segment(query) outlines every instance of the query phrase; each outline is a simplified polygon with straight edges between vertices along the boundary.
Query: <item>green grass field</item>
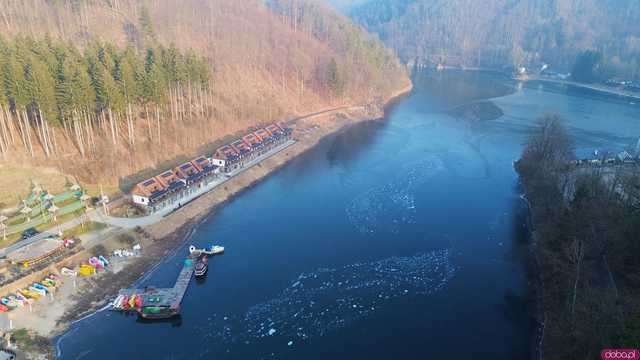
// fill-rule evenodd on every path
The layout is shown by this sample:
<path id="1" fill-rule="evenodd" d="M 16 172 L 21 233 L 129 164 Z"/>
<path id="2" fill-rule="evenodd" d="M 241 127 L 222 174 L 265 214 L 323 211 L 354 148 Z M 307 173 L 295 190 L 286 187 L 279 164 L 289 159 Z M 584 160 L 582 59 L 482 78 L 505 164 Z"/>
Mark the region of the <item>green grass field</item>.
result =
<path id="1" fill-rule="evenodd" d="M 84 226 L 80 225 L 67 230 L 63 232 L 63 238 L 70 237 L 76 237 L 89 232 L 98 231 L 106 228 L 106 225 L 98 222 L 89 221 L 84 224 Z"/>
<path id="2" fill-rule="evenodd" d="M 15 207 L 20 204 L 21 201 L 28 196 L 32 188 L 32 183 L 37 183 L 45 190 L 54 194 L 58 194 L 68 190 L 67 185 L 75 181 L 72 176 L 67 176 L 53 168 L 37 167 L 22 167 L 10 165 L 0 165 L 0 210 Z M 80 182 L 80 184 L 86 191 L 88 195 L 94 197 L 100 195 L 100 185 L 96 184 L 88 184 Z M 102 188 L 105 194 L 112 198 L 120 194 L 120 189 L 116 186 L 103 185 Z"/>

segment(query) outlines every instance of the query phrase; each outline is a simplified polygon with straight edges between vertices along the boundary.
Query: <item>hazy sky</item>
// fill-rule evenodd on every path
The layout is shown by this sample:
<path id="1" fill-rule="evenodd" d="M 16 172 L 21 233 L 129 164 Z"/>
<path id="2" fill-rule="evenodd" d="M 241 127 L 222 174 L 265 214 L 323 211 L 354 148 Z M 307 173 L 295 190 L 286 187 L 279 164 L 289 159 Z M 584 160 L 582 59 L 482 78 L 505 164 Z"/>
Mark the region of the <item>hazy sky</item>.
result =
<path id="1" fill-rule="evenodd" d="M 329 0 L 327 1 L 335 7 L 342 11 L 347 11 L 352 7 L 356 5 L 359 5 L 368 1 L 369 0 Z"/>

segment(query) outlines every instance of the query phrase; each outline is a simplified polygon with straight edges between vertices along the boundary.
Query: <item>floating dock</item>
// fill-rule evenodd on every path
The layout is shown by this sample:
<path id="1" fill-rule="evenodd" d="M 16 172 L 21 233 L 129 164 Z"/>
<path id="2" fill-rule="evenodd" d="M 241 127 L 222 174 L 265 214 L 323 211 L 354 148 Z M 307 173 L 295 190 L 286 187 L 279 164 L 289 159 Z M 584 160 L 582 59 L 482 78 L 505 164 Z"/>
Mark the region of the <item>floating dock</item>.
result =
<path id="1" fill-rule="evenodd" d="M 128 311 L 136 311 L 141 317 L 149 319 L 164 319 L 179 314 L 181 303 L 187 290 L 194 273 L 197 255 L 192 253 L 184 260 L 183 266 L 172 288 L 156 288 L 148 286 L 143 288 L 133 288 L 121 289 L 117 298 L 113 303 L 113 310 Z"/>

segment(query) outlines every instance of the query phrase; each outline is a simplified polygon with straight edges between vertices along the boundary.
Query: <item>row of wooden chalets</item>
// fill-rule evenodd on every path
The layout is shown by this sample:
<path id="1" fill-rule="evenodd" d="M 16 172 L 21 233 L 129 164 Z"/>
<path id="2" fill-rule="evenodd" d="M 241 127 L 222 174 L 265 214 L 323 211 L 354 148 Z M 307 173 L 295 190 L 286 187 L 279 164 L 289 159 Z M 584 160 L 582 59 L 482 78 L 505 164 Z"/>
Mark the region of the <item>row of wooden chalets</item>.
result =
<path id="1" fill-rule="evenodd" d="M 269 151 L 274 147 L 288 141 L 291 137 L 292 133 L 292 129 L 282 127 L 277 124 L 272 124 L 247 134 L 240 138 L 228 144 L 217 149 L 213 156 L 225 162 L 225 171 L 228 172 L 243 166 L 246 162 L 250 161 Z"/>
<path id="2" fill-rule="evenodd" d="M 180 206 L 181 199 L 188 195 L 194 194 L 217 179 L 245 166 L 249 162 L 262 156 L 279 146 L 291 140 L 292 130 L 274 123 L 265 127 L 249 133 L 238 139 L 221 147 L 210 157 L 203 155 L 184 163 L 173 169 L 167 170 L 158 175 L 136 184 L 132 191 L 132 198 L 133 202 L 144 207 L 150 211 L 176 204 Z"/>

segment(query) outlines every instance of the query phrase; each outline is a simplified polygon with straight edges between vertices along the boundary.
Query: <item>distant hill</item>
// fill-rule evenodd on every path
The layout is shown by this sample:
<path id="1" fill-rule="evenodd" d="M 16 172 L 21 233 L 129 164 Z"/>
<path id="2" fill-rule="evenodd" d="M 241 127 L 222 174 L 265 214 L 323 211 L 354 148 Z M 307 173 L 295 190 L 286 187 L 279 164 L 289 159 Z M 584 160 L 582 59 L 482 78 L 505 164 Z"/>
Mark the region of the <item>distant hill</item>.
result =
<path id="1" fill-rule="evenodd" d="M 543 63 L 547 63 L 560 70 L 570 70 L 575 59 L 582 50 L 591 49 L 599 51 L 613 71 L 624 76 L 640 78 L 640 3 L 636 0 L 403 0 L 369 0 L 364 3 L 344 4 L 350 0 L 341 0 L 342 5 L 356 21 L 375 32 L 407 62 L 414 60 L 431 63 L 487 67 L 511 67 L 521 65 L 538 66 Z"/>
<path id="2" fill-rule="evenodd" d="M 3 0 L 0 9 L 0 66 L 11 70 L 0 85 L 0 162 L 56 165 L 87 180 L 115 182 L 118 178 L 155 165 L 179 155 L 192 153 L 203 145 L 248 127 L 293 115 L 345 104 L 360 104 L 383 98 L 409 81 L 394 54 L 378 40 L 319 0 L 153 0 Z"/>

